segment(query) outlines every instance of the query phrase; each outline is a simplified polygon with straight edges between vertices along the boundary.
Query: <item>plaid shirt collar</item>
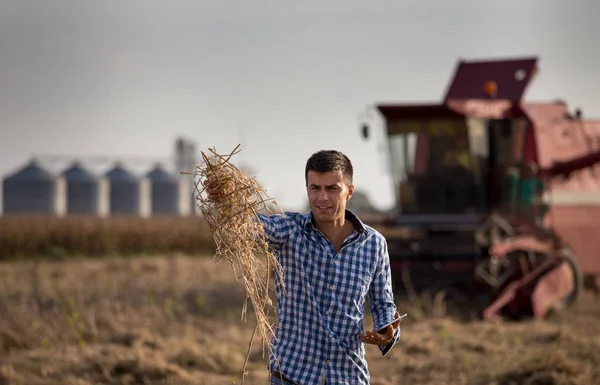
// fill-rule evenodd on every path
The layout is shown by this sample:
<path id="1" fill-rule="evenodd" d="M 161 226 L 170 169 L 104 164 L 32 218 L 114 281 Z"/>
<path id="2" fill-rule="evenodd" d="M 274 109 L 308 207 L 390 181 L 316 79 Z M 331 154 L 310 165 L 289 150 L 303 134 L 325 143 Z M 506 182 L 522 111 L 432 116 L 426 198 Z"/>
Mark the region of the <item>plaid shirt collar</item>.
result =
<path id="1" fill-rule="evenodd" d="M 354 226 L 356 232 L 360 235 L 366 232 L 366 228 L 363 222 L 359 219 L 357 215 L 347 208 L 345 211 L 345 219 L 351 222 Z M 318 230 L 315 223 L 314 217 L 311 210 L 304 215 L 304 227 L 308 230 L 316 231 Z"/>

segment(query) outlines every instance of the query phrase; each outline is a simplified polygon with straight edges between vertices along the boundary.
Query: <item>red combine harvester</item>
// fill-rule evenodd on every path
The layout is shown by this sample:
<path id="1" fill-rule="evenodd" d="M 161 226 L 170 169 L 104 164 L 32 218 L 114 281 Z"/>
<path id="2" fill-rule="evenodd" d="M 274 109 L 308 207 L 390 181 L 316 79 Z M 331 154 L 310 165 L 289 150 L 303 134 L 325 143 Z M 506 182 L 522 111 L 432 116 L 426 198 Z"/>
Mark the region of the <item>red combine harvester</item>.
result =
<path id="1" fill-rule="evenodd" d="M 537 71 L 536 57 L 511 60 L 479 61 L 460 61 L 443 103 L 412 105 L 376 105 L 377 110 L 383 118 L 389 146 L 393 177 L 397 193 L 397 209 L 382 223 L 372 222 L 382 229 L 387 238 L 394 276 L 416 290 L 432 290 L 457 291 L 467 295 L 471 304 L 478 304 L 479 314 L 486 319 L 502 318 L 545 317 L 548 313 L 574 304 L 583 290 L 585 282 L 598 284 L 600 269 L 600 122 L 583 120 L 579 111 L 571 115 L 564 102 L 536 103 L 522 101 L 523 94 Z M 365 139 L 369 137 L 369 126 L 364 124 L 361 131 Z"/>

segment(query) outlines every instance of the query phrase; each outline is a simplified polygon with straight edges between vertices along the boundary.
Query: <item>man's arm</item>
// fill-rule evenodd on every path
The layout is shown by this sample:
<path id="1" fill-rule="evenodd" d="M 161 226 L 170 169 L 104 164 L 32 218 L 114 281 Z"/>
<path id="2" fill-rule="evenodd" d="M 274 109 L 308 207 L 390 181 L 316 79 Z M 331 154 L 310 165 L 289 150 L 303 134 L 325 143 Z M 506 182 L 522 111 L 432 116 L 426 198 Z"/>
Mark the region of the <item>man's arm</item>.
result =
<path id="1" fill-rule="evenodd" d="M 268 243 L 271 250 L 276 250 L 281 248 L 287 241 L 293 230 L 293 226 L 292 221 L 288 218 L 286 214 L 276 214 L 268 215 L 260 213 L 256 213 L 257 217 L 264 227 L 265 239 Z"/>
<path id="2" fill-rule="evenodd" d="M 380 236 L 380 243 L 375 272 L 369 291 L 369 304 L 374 324 L 374 330 L 378 330 L 393 321 L 396 311 L 392 286 L 392 281 L 389 256 L 387 243 L 384 237 Z M 399 340 L 401 333 L 399 323 L 395 332 L 393 340 L 385 346 L 381 345 L 378 346 L 383 355 L 386 355 Z"/>
<path id="3" fill-rule="evenodd" d="M 287 240 L 293 229 L 291 223 L 285 214 L 268 215 L 256 212 L 256 219 L 262 223 L 266 240 L 269 245 L 270 249 L 274 250 L 280 248 Z M 210 180 L 212 181 L 206 180 L 204 183 L 209 200 L 213 202 L 214 205 L 219 205 L 219 198 L 223 195 L 218 181 Z"/>

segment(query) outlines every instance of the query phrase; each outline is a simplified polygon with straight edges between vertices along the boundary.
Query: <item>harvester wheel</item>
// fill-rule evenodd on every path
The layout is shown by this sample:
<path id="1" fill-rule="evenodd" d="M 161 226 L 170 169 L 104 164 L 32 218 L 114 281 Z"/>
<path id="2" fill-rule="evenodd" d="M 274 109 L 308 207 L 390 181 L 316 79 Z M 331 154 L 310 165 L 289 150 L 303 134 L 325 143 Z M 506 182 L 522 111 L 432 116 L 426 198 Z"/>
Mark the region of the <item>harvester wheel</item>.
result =
<path id="1" fill-rule="evenodd" d="M 575 253 L 573 249 L 567 245 L 563 245 L 559 252 L 560 257 L 567 262 L 573 274 L 574 284 L 573 291 L 568 296 L 557 303 L 554 309 L 559 311 L 562 309 L 570 307 L 576 304 L 584 289 L 584 277 Z"/>

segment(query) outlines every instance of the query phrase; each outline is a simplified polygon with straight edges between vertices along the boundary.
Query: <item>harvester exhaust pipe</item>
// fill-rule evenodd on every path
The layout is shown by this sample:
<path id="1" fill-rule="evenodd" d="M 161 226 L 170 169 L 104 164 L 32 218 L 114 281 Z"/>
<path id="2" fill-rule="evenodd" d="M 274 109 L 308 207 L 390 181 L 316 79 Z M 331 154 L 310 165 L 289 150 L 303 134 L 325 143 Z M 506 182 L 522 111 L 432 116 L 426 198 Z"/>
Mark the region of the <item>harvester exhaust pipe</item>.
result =
<path id="1" fill-rule="evenodd" d="M 363 139 L 367 140 L 369 137 L 369 128 L 368 124 L 364 123 L 361 126 L 361 131 Z"/>

